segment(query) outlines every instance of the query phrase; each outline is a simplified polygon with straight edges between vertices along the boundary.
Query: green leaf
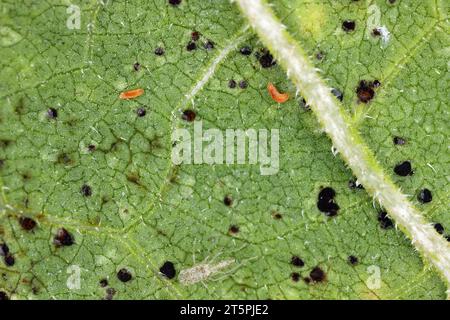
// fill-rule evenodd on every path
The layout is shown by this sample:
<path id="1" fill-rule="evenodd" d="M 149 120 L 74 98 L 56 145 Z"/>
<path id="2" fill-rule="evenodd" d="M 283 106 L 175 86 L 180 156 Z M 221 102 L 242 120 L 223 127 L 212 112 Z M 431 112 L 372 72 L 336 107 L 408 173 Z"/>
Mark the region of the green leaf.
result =
<path id="1" fill-rule="evenodd" d="M 380 206 L 362 189 L 348 187 L 354 176 L 339 156 L 332 154 L 332 144 L 287 77 L 280 63 L 264 69 L 255 54 L 264 55 L 264 46 L 235 6 L 227 1 L 183 1 L 176 7 L 165 1 L 94 1 L 80 6 L 81 29 L 68 29 L 67 1 L 56 4 L 4 0 L 1 5 L 0 46 L 0 174 L 3 194 L 0 203 L 0 242 L 9 246 L 0 263 L 0 290 L 15 299 L 69 298 L 74 299 L 176 299 L 180 298 L 289 299 L 348 298 L 377 299 L 446 298 L 446 286 L 434 268 L 420 256 L 409 239 L 397 228 L 382 228 L 379 219 Z M 330 86 L 344 93 L 343 107 L 385 171 L 420 210 L 429 223 L 440 223 L 448 237 L 450 221 L 446 208 L 449 191 L 445 173 L 449 160 L 446 147 L 448 111 L 446 107 L 448 84 L 448 11 L 443 2 L 427 1 L 376 1 L 381 23 L 390 33 L 390 40 L 383 45 L 378 37 L 366 37 L 367 24 L 376 17 L 365 1 L 332 2 L 286 1 L 273 1 L 273 8 L 295 41 L 301 44 Z M 280 129 L 280 170 L 276 175 L 261 176 L 259 165 L 174 165 L 171 160 L 173 129 L 185 128 L 192 132 L 195 123 L 182 120 L 182 111 L 194 110 L 204 129 Z M 317 208 L 318 194 L 324 186 L 335 189 L 338 215 L 329 218 Z M 381 81 L 370 103 L 358 103 L 356 88 L 361 80 Z M 291 98 L 282 105 L 271 100 L 266 88 L 269 81 Z M 393 166 L 410 159 L 415 175 L 405 177 L 395 176 Z M 121 91 L 142 88 L 146 93 L 133 100 L 119 100 Z M 419 203 L 416 196 L 424 188 L 431 190 L 433 199 L 428 203 Z M 201 33 L 195 50 L 186 50 L 194 31 Z M 341 27 L 343 20 L 355 20 L 355 31 L 345 32 Z M 393 145 L 394 136 L 405 138 L 406 145 Z M 240 54 L 241 47 L 252 47 L 252 55 Z M 145 108 L 145 116 L 138 116 L 136 109 Z M 232 78 L 238 83 L 234 89 L 228 86 Z M 243 79 L 249 85 L 243 89 L 238 85 Z M 155 55 L 156 48 L 163 48 L 163 55 Z M 209 41 L 214 48 L 204 48 Z"/>

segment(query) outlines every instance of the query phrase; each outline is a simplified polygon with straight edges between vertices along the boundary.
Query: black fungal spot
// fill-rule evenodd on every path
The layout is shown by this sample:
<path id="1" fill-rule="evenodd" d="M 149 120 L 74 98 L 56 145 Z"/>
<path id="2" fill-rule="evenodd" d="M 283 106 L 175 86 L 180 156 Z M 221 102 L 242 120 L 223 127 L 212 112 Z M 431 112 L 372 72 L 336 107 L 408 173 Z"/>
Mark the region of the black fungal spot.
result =
<path id="1" fill-rule="evenodd" d="M 323 52 L 320 52 L 316 53 L 316 59 L 321 60 L 323 60 L 324 56 L 324 53 Z"/>
<path id="2" fill-rule="evenodd" d="M 350 189 L 364 189 L 363 185 L 359 183 L 358 182 L 356 179 L 353 179 L 349 180 L 349 181 L 348 185 Z"/>
<path id="3" fill-rule="evenodd" d="M 137 109 L 136 112 L 137 116 L 140 117 L 144 117 L 146 115 L 146 111 L 145 108 L 141 107 Z"/>
<path id="4" fill-rule="evenodd" d="M 381 36 L 381 33 L 379 28 L 374 28 L 372 31 L 372 35 L 375 37 Z"/>
<path id="5" fill-rule="evenodd" d="M 387 212 L 383 211 L 382 211 L 378 213 L 378 220 L 382 229 L 389 229 L 393 227 L 393 221 L 388 217 Z"/>
<path id="6" fill-rule="evenodd" d="M 433 226 L 436 231 L 440 234 L 442 235 L 444 232 L 444 226 L 443 228 L 442 224 L 438 223 L 435 223 Z"/>
<path id="7" fill-rule="evenodd" d="M 162 274 L 169 279 L 173 279 L 175 276 L 176 275 L 176 271 L 173 263 L 169 261 L 166 261 L 160 269 L 159 269 Z"/>
<path id="8" fill-rule="evenodd" d="M 342 29 L 347 32 L 353 31 L 355 29 L 356 25 L 355 21 L 351 20 L 344 20 L 342 24 Z"/>
<path id="9" fill-rule="evenodd" d="M 394 167 L 394 171 L 397 175 L 401 176 L 405 176 L 412 175 L 413 173 L 411 163 L 410 161 L 405 161 L 399 164 L 398 164 Z"/>
<path id="10" fill-rule="evenodd" d="M 34 229 L 36 225 L 36 222 L 32 219 L 28 217 L 20 217 L 19 220 L 19 222 L 22 228 L 27 231 L 30 231 Z"/>
<path id="11" fill-rule="evenodd" d="M 2 159 L 0 159 L 0 167 L 1 169 L 4 165 L 5 161 Z"/>
<path id="12" fill-rule="evenodd" d="M 300 107 L 307 111 L 311 110 L 310 109 L 310 106 L 309 106 L 304 98 L 302 98 L 299 102 Z"/>
<path id="13" fill-rule="evenodd" d="M 228 86 L 228 87 L 232 89 L 236 88 L 237 84 L 235 80 L 231 79 L 230 81 L 229 79 Z"/>
<path id="14" fill-rule="evenodd" d="M 54 108 L 49 108 L 47 111 L 47 117 L 50 119 L 56 119 L 58 116 L 58 111 Z"/>
<path id="15" fill-rule="evenodd" d="M 343 101 L 343 93 L 339 90 L 335 88 L 334 87 L 331 91 L 331 92 L 338 100 Z"/>
<path id="16" fill-rule="evenodd" d="M 445 237 L 448 242 L 450 242 L 450 235 L 448 235 L 446 236 Z"/>
<path id="17" fill-rule="evenodd" d="M 188 110 L 183 111 L 182 116 L 181 116 L 183 120 L 190 122 L 194 121 L 196 117 L 196 113 L 192 110 L 188 109 Z"/>
<path id="18" fill-rule="evenodd" d="M 311 282 L 311 278 L 307 277 L 304 277 L 303 280 L 306 284 L 309 284 Z"/>
<path id="19" fill-rule="evenodd" d="M 277 220 L 283 219 L 282 218 L 283 216 L 278 212 L 273 212 L 272 215 L 273 218 Z"/>
<path id="20" fill-rule="evenodd" d="M 140 70 L 141 66 L 140 63 L 136 62 L 137 63 L 134 63 L 133 67 L 136 72 Z"/>
<path id="21" fill-rule="evenodd" d="M 115 294 L 116 294 L 116 290 L 113 288 L 107 288 L 106 291 L 106 295 L 105 299 L 108 300 L 112 300 Z"/>
<path id="22" fill-rule="evenodd" d="M 373 84 L 368 82 L 364 80 L 360 81 L 359 85 L 356 90 L 357 95 L 360 102 L 367 103 L 374 98 L 375 95 L 375 91 L 373 89 Z"/>
<path id="23" fill-rule="evenodd" d="M 265 49 L 264 48 L 263 53 L 259 58 L 260 65 L 264 68 L 269 68 L 275 65 L 276 65 L 276 61 L 274 59 L 272 54 Z"/>
<path id="24" fill-rule="evenodd" d="M 196 31 L 194 31 L 191 33 L 191 37 L 192 41 L 198 41 L 200 37 L 200 32 Z"/>
<path id="25" fill-rule="evenodd" d="M 389 0 L 390 5 L 391 4 L 393 4 L 397 1 L 395 0 Z"/>
<path id="26" fill-rule="evenodd" d="M 1 245 L 0 243 L 0 256 L 6 256 L 10 253 L 8 245 L 6 243 L 2 243 Z"/>
<path id="27" fill-rule="evenodd" d="M 374 80 L 372 83 L 372 87 L 377 88 L 381 86 L 381 82 L 378 80 Z"/>
<path id="28" fill-rule="evenodd" d="M 103 279 L 99 281 L 99 285 L 104 288 L 105 287 L 109 286 L 108 285 L 108 281 L 107 279 Z"/>
<path id="29" fill-rule="evenodd" d="M 231 225 L 229 229 L 229 232 L 232 234 L 237 234 L 239 231 L 239 227 L 235 225 Z"/>
<path id="30" fill-rule="evenodd" d="M 233 200 L 231 196 L 229 195 L 227 195 L 225 196 L 223 201 L 225 205 L 229 207 L 232 206 L 233 202 Z"/>
<path id="31" fill-rule="evenodd" d="M 197 46 L 195 42 L 191 41 L 190 41 L 187 45 L 186 47 L 187 51 L 193 51 L 193 50 L 197 49 Z"/>
<path id="32" fill-rule="evenodd" d="M 81 194 L 86 197 L 90 197 L 92 194 L 92 189 L 89 185 L 85 184 L 81 187 Z"/>
<path id="33" fill-rule="evenodd" d="M 357 257 L 352 255 L 350 255 L 347 260 L 349 264 L 354 265 L 358 264 L 359 261 Z"/>
<path id="34" fill-rule="evenodd" d="M 169 4 L 173 6 L 177 6 L 183 1 L 181 0 L 168 0 Z"/>
<path id="35" fill-rule="evenodd" d="M 291 264 L 294 266 L 299 267 L 303 267 L 305 265 L 304 262 L 300 257 L 296 256 L 292 256 L 291 260 Z"/>
<path id="36" fill-rule="evenodd" d="M 132 275 L 127 269 L 123 268 L 117 272 L 117 277 L 120 281 L 125 283 L 131 280 L 132 279 Z"/>
<path id="37" fill-rule="evenodd" d="M 12 254 L 8 254 L 4 257 L 4 261 L 5 265 L 9 267 L 14 266 L 15 262 L 15 259 Z"/>
<path id="38" fill-rule="evenodd" d="M 9 298 L 7 294 L 3 291 L 0 291 L 0 301 L 5 301 L 9 300 Z"/>
<path id="39" fill-rule="evenodd" d="M 321 282 L 325 280 L 326 276 L 325 272 L 319 267 L 315 267 L 310 273 L 310 278 L 315 282 Z"/>
<path id="40" fill-rule="evenodd" d="M 248 46 L 245 46 L 241 48 L 240 51 L 241 54 L 247 56 L 251 55 L 252 51 L 252 48 Z"/>
<path id="41" fill-rule="evenodd" d="M 208 40 L 204 43 L 203 47 L 207 50 L 212 50 L 214 47 L 214 42 L 210 40 Z"/>
<path id="42" fill-rule="evenodd" d="M 91 152 L 92 152 L 96 150 L 96 146 L 92 144 L 88 146 L 88 151 Z"/>
<path id="43" fill-rule="evenodd" d="M 291 273 L 290 278 L 291 276 L 292 281 L 297 282 L 300 280 L 300 274 L 296 272 L 292 272 L 294 273 Z"/>
<path id="44" fill-rule="evenodd" d="M 325 213 L 328 216 L 333 216 L 337 215 L 337 212 L 340 208 L 334 200 L 335 195 L 335 191 L 331 188 L 330 187 L 326 187 L 319 192 L 317 206 L 320 211 Z"/>
<path id="45" fill-rule="evenodd" d="M 242 79 L 239 83 L 239 87 L 242 89 L 246 89 L 248 86 L 248 85 L 247 81 L 243 80 Z"/>
<path id="46" fill-rule="evenodd" d="M 420 191 L 417 198 L 422 203 L 428 203 L 432 201 L 432 194 L 430 190 L 425 188 L 421 190 Z"/>
<path id="47" fill-rule="evenodd" d="M 403 138 L 397 136 L 393 138 L 393 143 L 396 145 L 404 145 L 406 142 L 407 141 Z"/>
<path id="48" fill-rule="evenodd" d="M 164 48 L 160 47 L 158 47 L 154 50 L 154 54 L 158 56 L 160 56 L 164 55 L 165 51 Z"/>
<path id="49" fill-rule="evenodd" d="M 61 229 L 58 229 L 56 234 L 54 237 L 53 242 L 57 247 L 68 246 L 72 246 L 74 243 L 74 239 L 72 235 L 65 229 L 63 228 L 59 228 Z"/>

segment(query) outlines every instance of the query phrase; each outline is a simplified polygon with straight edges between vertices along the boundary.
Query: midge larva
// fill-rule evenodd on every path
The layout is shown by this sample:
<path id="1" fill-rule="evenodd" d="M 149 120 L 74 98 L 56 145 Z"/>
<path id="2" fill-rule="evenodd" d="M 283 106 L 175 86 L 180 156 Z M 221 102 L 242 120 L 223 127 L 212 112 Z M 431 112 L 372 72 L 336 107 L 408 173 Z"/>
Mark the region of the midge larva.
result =
<path id="1" fill-rule="evenodd" d="M 144 92 L 144 90 L 142 89 L 133 89 L 135 90 L 131 90 L 120 93 L 119 98 L 123 100 L 133 99 L 138 97 L 142 95 Z"/>
<path id="2" fill-rule="evenodd" d="M 188 269 L 181 270 L 178 278 L 179 282 L 183 285 L 191 285 L 200 282 L 204 281 L 212 275 L 217 273 L 235 263 L 235 259 L 229 259 L 220 262 L 216 264 L 211 264 L 204 262 L 201 263 Z"/>
<path id="3" fill-rule="evenodd" d="M 282 103 L 286 102 L 289 98 L 289 94 L 285 93 L 280 93 L 276 87 L 271 83 L 268 83 L 267 88 L 269 93 L 271 97 L 275 102 Z"/>

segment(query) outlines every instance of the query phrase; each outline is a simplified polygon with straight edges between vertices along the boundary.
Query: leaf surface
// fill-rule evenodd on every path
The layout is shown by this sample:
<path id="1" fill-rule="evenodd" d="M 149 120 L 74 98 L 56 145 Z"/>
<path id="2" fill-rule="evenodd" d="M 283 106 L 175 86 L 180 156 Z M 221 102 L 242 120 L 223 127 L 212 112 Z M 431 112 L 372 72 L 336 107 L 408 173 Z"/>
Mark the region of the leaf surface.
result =
<path id="1" fill-rule="evenodd" d="M 0 242 L 6 244 L 15 260 L 14 265 L 0 264 L 0 290 L 17 299 L 69 298 L 76 299 L 235 298 L 277 299 L 352 298 L 373 299 L 406 298 L 445 298 L 446 287 L 437 274 L 423 262 L 408 239 L 395 228 L 383 229 L 378 219 L 380 209 L 362 189 L 348 188 L 353 175 L 338 156 L 333 156 L 331 144 L 278 64 L 265 69 L 257 58 L 267 53 L 235 7 L 226 1 L 184 1 L 177 7 L 162 1 L 128 1 L 92 2 L 81 6 L 81 29 L 67 29 L 67 3 L 56 4 L 3 1 L 1 13 L 0 130 L 0 175 L 3 184 L 0 217 Z M 434 194 L 432 202 L 418 205 L 430 222 L 443 224 L 445 236 L 450 224 L 446 207 L 449 190 L 445 172 L 449 162 L 446 146 L 448 115 L 448 27 L 444 2 L 420 1 L 375 2 L 381 13 L 381 22 L 392 34 L 386 46 L 375 36 L 366 37 L 367 24 L 373 15 L 364 1 L 340 4 L 330 1 L 273 1 L 274 9 L 291 34 L 304 45 L 330 85 L 344 93 L 344 105 L 379 160 L 414 203 L 420 190 L 427 187 Z M 205 129 L 280 129 L 280 170 L 276 175 L 262 176 L 258 165 L 173 165 L 170 158 L 172 129 L 179 127 L 193 131 L 193 123 L 182 120 L 182 110 L 193 109 Z M 202 281 L 186 285 L 180 278 L 180 272 L 205 262 L 209 268 L 234 258 L 233 264 L 204 276 Z M 318 193 L 325 187 L 334 188 L 339 209 L 336 217 L 328 217 L 317 209 Z M 381 82 L 369 104 L 358 103 L 356 88 L 361 80 Z M 273 101 L 265 88 L 270 81 L 292 98 L 282 105 Z M 415 175 L 397 178 L 392 168 L 403 160 L 411 160 Z M 60 228 L 64 228 L 75 238 L 72 246 L 55 246 L 54 238 Z M 144 95 L 132 100 L 120 100 L 119 93 L 136 88 L 145 89 Z M 195 50 L 186 50 L 194 31 L 201 33 Z M 23 229 L 23 216 L 38 222 L 31 232 Z M 357 21 L 353 32 L 342 31 L 343 20 Z M 325 272 L 323 281 L 304 281 L 315 277 L 316 266 Z M 131 281 L 123 282 L 118 275 L 123 268 L 132 275 Z M 74 288 L 72 280 L 79 269 L 81 286 Z M 393 137 L 402 136 L 408 143 L 394 146 Z M 176 275 L 168 278 L 169 263 L 173 263 Z M 243 55 L 239 49 L 251 47 L 252 55 Z M 145 108 L 146 116 L 138 117 L 137 109 Z M 299 257 L 305 264 L 293 263 L 292 257 Z M 357 257 L 358 263 L 349 264 L 349 256 Z M 155 55 L 156 48 L 163 48 L 163 55 Z M 231 79 L 237 83 L 235 88 L 228 87 Z"/>

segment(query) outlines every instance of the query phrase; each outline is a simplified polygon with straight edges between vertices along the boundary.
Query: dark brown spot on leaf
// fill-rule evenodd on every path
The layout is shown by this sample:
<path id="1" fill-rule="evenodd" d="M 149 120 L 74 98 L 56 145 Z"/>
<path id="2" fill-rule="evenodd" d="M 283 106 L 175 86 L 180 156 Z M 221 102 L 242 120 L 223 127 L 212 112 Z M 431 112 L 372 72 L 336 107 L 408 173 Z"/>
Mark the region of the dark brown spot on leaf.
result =
<path id="1" fill-rule="evenodd" d="M 2 243 L 1 245 L 0 243 L 0 256 L 6 256 L 10 253 L 8 245 L 6 243 Z"/>
<path id="2" fill-rule="evenodd" d="M 144 117 L 146 114 L 146 109 L 143 107 L 141 107 L 137 109 L 136 112 L 136 113 L 138 117 Z"/>
<path id="3" fill-rule="evenodd" d="M 375 94 L 375 92 L 372 87 L 372 83 L 368 83 L 367 81 L 363 80 L 361 80 L 358 87 L 356 90 L 357 95 L 360 102 L 367 103 L 371 100 L 372 100 Z"/>
<path id="4" fill-rule="evenodd" d="M 231 225 L 233 226 L 230 226 L 229 231 L 231 234 L 237 234 L 239 231 L 239 227 L 235 225 Z"/>
<path id="5" fill-rule="evenodd" d="M 313 269 L 310 273 L 310 278 L 315 282 L 321 282 L 325 280 L 326 279 L 326 275 L 324 271 L 319 267 L 318 266 L 314 268 Z"/>
<path id="6" fill-rule="evenodd" d="M 61 229 L 58 229 L 53 241 L 53 242 L 57 247 L 68 246 L 72 246 L 74 243 L 74 239 L 72 235 L 65 229 L 63 228 L 59 228 Z"/>
<path id="7" fill-rule="evenodd" d="M 443 228 L 442 224 L 438 223 L 435 223 L 433 226 L 436 231 L 440 234 L 443 234 L 444 232 L 444 226 Z"/>
<path id="8" fill-rule="evenodd" d="M 132 278 L 132 274 L 125 268 L 121 268 L 117 273 L 117 277 L 120 281 L 125 283 L 131 280 Z"/>
<path id="9" fill-rule="evenodd" d="M 331 188 L 327 187 L 323 189 L 319 193 L 318 197 L 317 206 L 320 211 L 325 213 L 328 216 L 335 216 L 340 208 L 334 199 L 335 195 L 335 191 Z"/>
<path id="10" fill-rule="evenodd" d="M 343 101 L 343 94 L 339 89 L 333 88 L 331 91 L 332 93 L 338 100 Z"/>
<path id="11" fill-rule="evenodd" d="M 173 6 L 179 6 L 177 5 L 181 4 L 182 0 L 168 0 L 169 4 Z"/>
<path id="12" fill-rule="evenodd" d="M 432 194 L 430 190 L 426 188 L 425 188 L 421 190 L 420 191 L 418 195 L 418 200 L 422 203 L 427 203 L 432 201 Z"/>
<path id="13" fill-rule="evenodd" d="M 393 223 L 391 219 L 388 217 L 387 212 L 383 211 L 380 211 L 378 215 L 378 220 L 382 229 L 389 229 L 393 227 Z"/>
<path id="14" fill-rule="evenodd" d="M 192 41 L 198 41 L 200 37 L 200 32 L 196 31 L 194 31 L 191 33 L 191 37 Z"/>
<path id="15" fill-rule="evenodd" d="M 106 295 L 105 299 L 108 300 L 112 300 L 115 294 L 116 294 L 116 290 L 113 288 L 107 288 L 106 291 Z"/>
<path id="16" fill-rule="evenodd" d="M 404 145 L 406 142 L 407 141 L 403 138 L 397 136 L 393 138 L 393 143 L 396 145 Z"/>
<path id="17" fill-rule="evenodd" d="M 82 195 L 86 197 L 90 197 L 92 194 L 92 190 L 90 186 L 86 184 L 85 184 L 81 187 L 81 191 L 80 189 Z"/>
<path id="18" fill-rule="evenodd" d="M 34 229 L 36 225 L 36 222 L 32 219 L 28 217 L 20 217 L 19 220 L 19 222 L 22 228 L 27 231 L 30 231 Z"/>
<path id="19" fill-rule="evenodd" d="M 227 195 L 225 196 L 223 201 L 225 205 L 230 207 L 231 205 L 232 207 L 233 201 L 233 200 L 231 196 L 229 195 Z"/>
<path id="20" fill-rule="evenodd" d="M 248 86 L 248 85 L 247 81 L 243 80 L 242 79 L 239 83 L 239 87 L 242 89 L 246 89 Z"/>
<path id="21" fill-rule="evenodd" d="M 5 293 L 7 292 L 1 291 L 0 292 L 0 301 L 5 301 L 9 300 L 9 296 Z"/>
<path id="22" fill-rule="evenodd" d="M 188 109 L 188 110 L 183 111 L 182 116 L 181 116 L 184 121 L 190 122 L 194 121 L 196 117 L 196 113 L 192 110 Z"/>
<path id="23" fill-rule="evenodd" d="M 411 163 L 410 161 L 405 161 L 403 162 L 398 164 L 394 167 L 394 171 L 397 175 L 401 176 L 405 176 L 412 175 L 413 173 Z"/>
<path id="24" fill-rule="evenodd" d="M 235 80 L 231 79 L 230 81 L 229 79 L 228 86 L 228 87 L 232 89 L 236 88 L 237 84 Z"/>
<path id="25" fill-rule="evenodd" d="M 355 21 L 351 20 L 344 20 L 342 24 L 342 29 L 347 32 L 353 31 L 355 29 L 356 25 Z"/>
<path id="26" fill-rule="evenodd" d="M 292 256 L 291 260 L 291 264 L 294 266 L 298 267 L 302 267 L 304 266 L 304 262 L 300 257 L 296 256 Z"/>
<path id="27" fill-rule="evenodd" d="M 241 54 L 247 56 L 251 54 L 252 52 L 252 48 L 248 46 L 245 46 L 241 48 L 240 51 Z"/>
<path id="28" fill-rule="evenodd" d="M 58 111 L 54 108 L 49 108 L 47 111 L 47 117 L 50 119 L 56 119 L 58 116 Z"/>
<path id="29" fill-rule="evenodd" d="M 203 44 L 205 45 L 203 45 L 205 49 L 210 50 L 212 50 L 214 47 L 214 42 L 210 40 L 208 40 Z"/>
<path id="30" fill-rule="evenodd" d="M 353 255 L 350 255 L 347 260 L 349 264 L 354 265 L 358 264 L 359 261 L 357 257 Z"/>
<path id="31" fill-rule="evenodd" d="M 164 48 L 160 47 L 158 47 L 154 50 L 154 54 L 158 56 L 160 56 L 164 55 L 165 51 Z"/>
<path id="32" fill-rule="evenodd" d="M 300 274 L 296 272 L 292 272 L 290 278 L 291 276 L 292 281 L 297 282 L 300 280 Z"/>
<path id="33" fill-rule="evenodd" d="M 176 273 L 176 271 L 173 263 L 169 261 L 166 261 L 160 269 L 160 271 L 163 275 L 169 279 L 173 279 L 175 277 Z"/>
<path id="34" fill-rule="evenodd" d="M 192 51 L 196 49 L 197 47 L 196 43 L 192 41 L 190 41 L 187 45 L 186 47 L 187 51 Z"/>
<path id="35" fill-rule="evenodd" d="M 273 57 L 271 53 L 266 50 L 263 50 L 263 53 L 259 58 L 260 65 L 264 68 L 269 68 L 277 64 Z"/>
<path id="36" fill-rule="evenodd" d="M 349 180 L 349 181 L 348 185 L 350 189 L 364 189 L 363 185 L 359 183 L 356 179 L 353 179 Z"/>
<path id="37" fill-rule="evenodd" d="M 14 266 L 15 263 L 15 259 L 12 254 L 8 253 L 10 254 L 7 254 L 4 258 L 4 262 L 6 266 L 10 267 Z"/>

